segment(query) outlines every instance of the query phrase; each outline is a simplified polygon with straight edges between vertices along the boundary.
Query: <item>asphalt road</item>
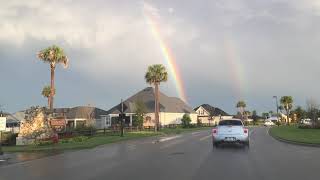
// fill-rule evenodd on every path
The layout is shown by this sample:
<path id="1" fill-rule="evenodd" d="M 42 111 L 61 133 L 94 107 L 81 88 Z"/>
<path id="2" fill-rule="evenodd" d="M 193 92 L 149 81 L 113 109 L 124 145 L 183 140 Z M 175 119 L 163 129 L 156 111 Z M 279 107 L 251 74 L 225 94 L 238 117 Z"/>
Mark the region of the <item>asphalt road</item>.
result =
<path id="1" fill-rule="evenodd" d="M 245 180 L 312 180 L 320 178 L 320 148 L 299 146 L 282 143 L 275 140 L 267 134 L 267 128 L 255 128 L 250 130 L 251 138 L 251 145 L 250 149 L 245 149 L 239 146 L 225 146 L 218 149 L 213 149 L 210 135 L 208 131 L 204 131 L 186 134 L 167 139 L 161 139 L 161 142 L 155 143 L 156 138 L 150 138 L 124 142 L 102 146 L 92 149 L 65 153 L 40 159 L 7 165 L 0 166 L 0 180 L 12 180 L 16 179 L 31 180 L 56 180 L 109 179 L 135 179 L 139 180 L 150 179 L 154 180 L 189 179 L 217 179 L 230 180 L 228 179 Z"/>

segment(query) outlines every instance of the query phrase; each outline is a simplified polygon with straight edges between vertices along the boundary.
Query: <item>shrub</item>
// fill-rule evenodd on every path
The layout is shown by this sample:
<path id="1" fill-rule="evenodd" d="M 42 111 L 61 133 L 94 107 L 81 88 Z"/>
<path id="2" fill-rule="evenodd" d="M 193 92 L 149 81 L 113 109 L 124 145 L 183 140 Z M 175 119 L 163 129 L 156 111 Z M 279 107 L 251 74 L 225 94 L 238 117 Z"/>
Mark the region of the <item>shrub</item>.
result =
<path id="1" fill-rule="evenodd" d="M 75 128 L 75 132 L 81 135 L 94 135 L 96 133 L 97 129 L 93 126 L 82 126 Z"/>
<path id="2" fill-rule="evenodd" d="M 83 142 L 89 139 L 89 137 L 85 136 L 77 136 L 77 137 L 62 139 L 61 138 L 60 143 L 64 144 L 67 143 L 82 142 Z"/>
<path id="3" fill-rule="evenodd" d="M 6 133 L 2 133 L 1 141 L 3 142 L 0 142 L 6 145 L 14 145 L 16 144 L 16 140 L 17 134 L 10 132 L 4 132 Z"/>
<path id="4" fill-rule="evenodd" d="M 182 124 L 183 129 L 184 128 L 186 128 L 190 127 L 191 119 L 189 115 L 190 114 L 184 114 L 181 120 Z"/>
<path id="5" fill-rule="evenodd" d="M 35 140 L 34 145 L 38 146 L 42 146 L 51 145 L 53 144 L 53 141 L 49 140 L 44 140 L 46 141 L 42 140 L 38 140 L 40 141 L 36 141 Z"/>
<path id="6" fill-rule="evenodd" d="M 202 127 L 203 125 L 201 119 L 198 119 L 197 121 L 197 125 L 198 127 Z"/>
<path id="7" fill-rule="evenodd" d="M 85 136 L 76 136 L 78 137 L 74 137 L 73 140 L 75 142 L 82 142 L 88 140 L 89 138 Z"/>

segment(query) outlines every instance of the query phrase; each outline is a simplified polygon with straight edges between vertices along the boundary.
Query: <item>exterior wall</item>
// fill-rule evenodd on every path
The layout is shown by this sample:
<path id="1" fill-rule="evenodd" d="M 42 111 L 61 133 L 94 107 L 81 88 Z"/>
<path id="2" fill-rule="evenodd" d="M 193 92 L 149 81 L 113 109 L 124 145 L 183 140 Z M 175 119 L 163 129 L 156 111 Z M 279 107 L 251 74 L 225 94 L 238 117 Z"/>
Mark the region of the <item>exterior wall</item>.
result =
<path id="1" fill-rule="evenodd" d="M 159 115 L 160 120 L 160 124 L 163 126 L 164 125 L 177 124 L 181 124 L 181 120 L 183 116 L 186 113 L 174 113 L 160 112 Z M 154 126 L 155 124 L 155 114 L 153 113 L 148 113 L 145 115 L 144 122 L 143 126 Z M 189 114 L 191 119 L 191 123 L 194 124 L 198 123 L 197 122 L 197 114 L 193 113 L 194 114 Z"/>
<path id="2" fill-rule="evenodd" d="M 101 119 L 96 119 L 95 122 L 95 127 L 98 129 L 108 128 L 111 127 L 111 119 L 109 115 L 108 116 L 104 116 L 104 115 L 99 118 Z"/>
<path id="3" fill-rule="evenodd" d="M 218 124 L 220 120 L 227 119 L 231 119 L 234 117 L 232 116 L 216 116 L 209 119 L 209 116 L 199 116 L 198 114 L 198 119 L 201 120 L 202 123 L 207 124 L 217 125 Z"/>
<path id="4" fill-rule="evenodd" d="M 210 115 L 201 105 L 196 111 L 199 116 L 209 116 Z"/>
<path id="5" fill-rule="evenodd" d="M 181 124 L 181 120 L 183 116 L 186 113 L 171 113 L 161 112 L 160 115 L 160 121 L 161 125 L 177 124 Z M 198 123 L 197 122 L 197 114 L 193 113 L 194 114 L 189 114 L 191 119 L 191 123 L 194 124 Z"/>

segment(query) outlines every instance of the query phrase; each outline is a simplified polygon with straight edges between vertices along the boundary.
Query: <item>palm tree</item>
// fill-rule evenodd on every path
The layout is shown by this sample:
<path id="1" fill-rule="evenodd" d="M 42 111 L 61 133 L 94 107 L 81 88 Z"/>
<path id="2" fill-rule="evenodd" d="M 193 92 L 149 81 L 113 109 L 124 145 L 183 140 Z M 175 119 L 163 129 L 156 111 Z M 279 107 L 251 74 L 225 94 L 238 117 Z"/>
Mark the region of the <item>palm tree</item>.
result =
<path id="1" fill-rule="evenodd" d="M 246 103 L 245 102 L 241 100 L 242 101 L 238 101 L 238 104 L 237 102 L 236 106 L 239 110 L 239 111 L 241 114 L 241 120 L 243 120 L 243 116 L 245 111 Z"/>
<path id="2" fill-rule="evenodd" d="M 148 67 L 148 69 L 145 75 L 145 79 L 148 84 L 156 86 L 155 87 L 155 120 L 156 122 L 155 130 L 156 132 L 159 127 L 159 109 L 160 111 L 159 104 L 159 86 L 161 82 L 166 82 L 168 78 L 168 74 L 166 68 L 161 64 L 156 64 Z"/>
<path id="3" fill-rule="evenodd" d="M 50 102 L 51 88 L 50 86 L 45 86 L 42 91 L 41 93 L 43 97 L 47 98 L 48 100 L 48 108 L 50 106 Z"/>
<path id="4" fill-rule="evenodd" d="M 290 123 L 289 120 L 289 116 L 291 108 L 292 110 L 293 104 L 293 98 L 290 96 L 283 96 L 282 98 L 281 96 L 280 102 L 284 109 L 285 109 L 287 117 L 286 120 L 288 125 Z"/>
<path id="5" fill-rule="evenodd" d="M 66 55 L 65 54 L 63 49 L 55 45 L 54 45 L 42 50 L 38 53 L 38 58 L 42 61 L 50 64 L 51 76 L 51 80 L 50 89 L 51 87 L 50 96 L 50 108 L 51 112 L 53 109 L 53 105 L 54 89 L 55 89 L 54 84 L 54 76 L 56 65 L 60 63 L 63 64 L 64 68 L 67 68 L 68 66 L 68 59 Z"/>

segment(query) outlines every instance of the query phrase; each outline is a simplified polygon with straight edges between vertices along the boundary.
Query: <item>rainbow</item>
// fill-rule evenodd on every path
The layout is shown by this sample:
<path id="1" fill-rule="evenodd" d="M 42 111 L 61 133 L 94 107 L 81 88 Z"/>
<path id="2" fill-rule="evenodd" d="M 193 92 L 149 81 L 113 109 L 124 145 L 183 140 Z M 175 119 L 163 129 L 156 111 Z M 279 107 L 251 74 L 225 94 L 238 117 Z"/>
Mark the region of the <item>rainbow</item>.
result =
<path id="1" fill-rule="evenodd" d="M 244 68 L 240 61 L 239 62 L 239 57 L 237 54 L 237 49 L 235 43 L 230 37 L 231 36 L 225 36 L 223 45 L 224 45 L 225 54 L 226 58 L 225 58 L 228 64 L 228 66 L 230 69 L 231 77 L 234 84 L 233 83 L 234 93 L 237 99 L 240 100 L 244 98 L 244 87 L 243 87 L 245 83 L 244 72 Z"/>
<path id="2" fill-rule="evenodd" d="M 159 44 L 160 48 L 165 60 L 165 62 L 169 70 L 170 76 L 171 77 L 173 77 L 175 88 L 180 99 L 187 103 L 187 99 L 185 90 L 182 78 L 174 56 L 168 45 L 164 40 L 164 39 L 161 35 L 158 21 L 156 19 L 155 15 L 151 12 L 150 12 L 146 9 L 144 9 L 144 15 L 146 19 L 148 26 L 149 26 L 153 36 Z"/>

